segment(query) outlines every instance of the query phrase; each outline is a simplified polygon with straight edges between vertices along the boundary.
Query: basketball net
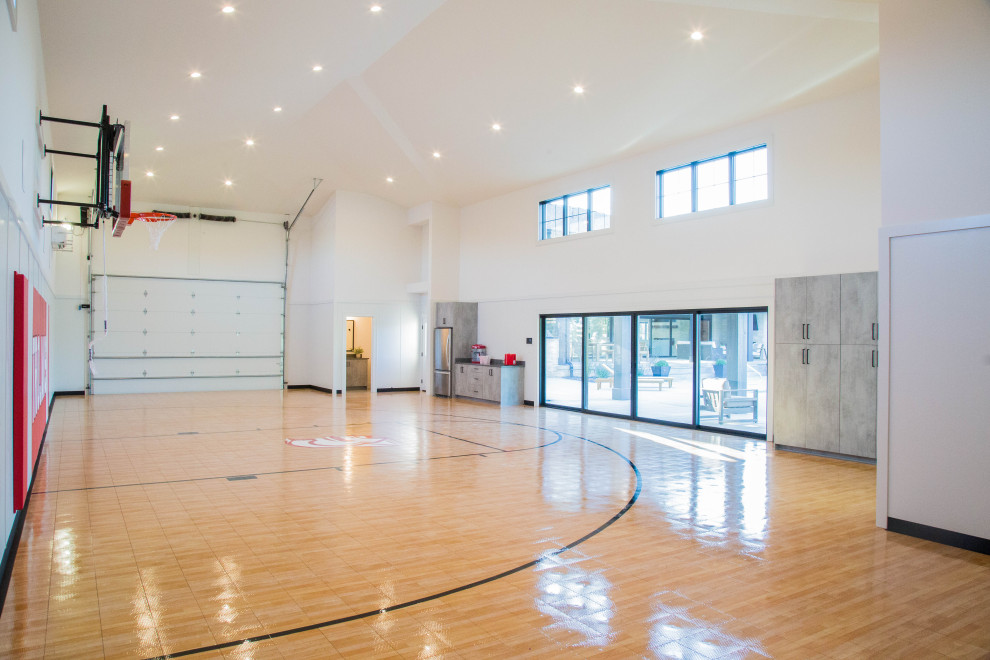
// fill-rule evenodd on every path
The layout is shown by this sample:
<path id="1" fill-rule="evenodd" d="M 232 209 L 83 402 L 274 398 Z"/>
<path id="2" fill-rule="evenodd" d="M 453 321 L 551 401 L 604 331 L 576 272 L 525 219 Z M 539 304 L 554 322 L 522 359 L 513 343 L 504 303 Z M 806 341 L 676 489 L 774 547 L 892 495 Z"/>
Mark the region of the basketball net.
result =
<path id="1" fill-rule="evenodd" d="M 137 213 L 131 215 L 128 225 L 132 223 L 136 220 L 142 221 L 148 229 L 149 234 L 150 244 L 153 250 L 157 250 L 163 235 L 176 220 L 177 216 L 165 213 Z"/>

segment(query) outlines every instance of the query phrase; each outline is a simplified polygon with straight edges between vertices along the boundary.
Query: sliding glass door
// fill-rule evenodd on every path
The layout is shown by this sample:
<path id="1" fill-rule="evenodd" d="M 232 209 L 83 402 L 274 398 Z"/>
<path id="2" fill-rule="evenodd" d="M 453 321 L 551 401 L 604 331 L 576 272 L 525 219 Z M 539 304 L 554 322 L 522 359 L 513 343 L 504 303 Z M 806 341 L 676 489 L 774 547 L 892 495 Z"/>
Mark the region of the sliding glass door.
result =
<path id="1" fill-rule="evenodd" d="M 767 398 L 767 308 L 747 309 L 543 316 L 541 404 L 697 428 L 709 428 L 765 437 Z"/>
<path id="2" fill-rule="evenodd" d="M 747 311 L 742 312 L 719 312 L 698 315 L 699 395 L 698 425 L 702 426 L 766 434 L 767 381 L 767 311 Z"/>
<path id="3" fill-rule="evenodd" d="M 694 345 L 691 314 L 664 314 L 660 315 L 641 315 L 637 317 L 638 354 L 636 375 L 637 387 L 637 417 L 686 424 L 692 424 L 694 411 Z"/>
<path id="4" fill-rule="evenodd" d="M 583 405 L 582 398 L 582 362 L 583 318 L 579 316 L 570 317 L 548 317 L 544 319 L 543 344 L 543 400 L 547 404 L 580 409 Z"/>
<path id="5" fill-rule="evenodd" d="M 585 316 L 586 375 L 585 383 L 587 410 L 625 416 L 631 415 L 632 384 L 631 371 L 631 316 Z"/>

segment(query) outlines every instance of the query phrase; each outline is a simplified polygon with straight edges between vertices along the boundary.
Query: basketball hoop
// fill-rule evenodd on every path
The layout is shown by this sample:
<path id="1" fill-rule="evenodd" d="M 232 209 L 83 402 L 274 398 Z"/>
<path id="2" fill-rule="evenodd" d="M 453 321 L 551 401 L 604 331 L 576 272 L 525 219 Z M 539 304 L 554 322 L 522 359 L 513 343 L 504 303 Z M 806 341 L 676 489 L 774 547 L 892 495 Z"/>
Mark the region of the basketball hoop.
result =
<path id="1" fill-rule="evenodd" d="M 146 224 L 149 234 L 151 247 L 157 251 L 161 239 L 166 230 L 176 221 L 177 216 L 165 213 L 151 212 L 153 213 L 136 213 L 131 215 L 127 224 L 131 224 L 136 220 L 140 220 Z"/>

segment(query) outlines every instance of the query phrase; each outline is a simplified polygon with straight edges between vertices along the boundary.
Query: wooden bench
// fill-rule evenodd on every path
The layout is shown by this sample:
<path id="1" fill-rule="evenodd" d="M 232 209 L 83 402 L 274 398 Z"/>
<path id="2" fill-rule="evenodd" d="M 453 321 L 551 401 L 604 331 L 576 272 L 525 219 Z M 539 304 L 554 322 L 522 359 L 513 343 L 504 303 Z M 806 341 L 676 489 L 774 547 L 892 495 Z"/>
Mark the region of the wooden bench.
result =
<path id="1" fill-rule="evenodd" d="M 666 376 L 639 376 L 637 378 L 639 385 L 658 383 L 658 391 L 662 391 L 665 384 L 668 389 L 672 389 L 674 377 Z"/>

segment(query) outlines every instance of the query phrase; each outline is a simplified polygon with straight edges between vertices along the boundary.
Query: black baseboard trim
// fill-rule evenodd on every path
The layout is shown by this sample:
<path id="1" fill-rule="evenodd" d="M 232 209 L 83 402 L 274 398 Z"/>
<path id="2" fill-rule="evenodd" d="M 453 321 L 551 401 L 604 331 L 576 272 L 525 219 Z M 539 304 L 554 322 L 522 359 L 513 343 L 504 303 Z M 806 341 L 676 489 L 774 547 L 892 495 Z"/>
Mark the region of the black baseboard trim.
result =
<path id="1" fill-rule="evenodd" d="M 990 554 L 990 539 L 983 538 L 962 533 L 904 520 L 887 517 L 887 530 L 893 532 L 983 554 Z"/>
<path id="2" fill-rule="evenodd" d="M 17 550 L 25 522 L 27 512 L 30 502 L 34 484 L 41 461 L 41 455 L 45 448 L 52 411 L 57 397 L 70 395 L 63 392 L 57 392 L 52 394 L 49 404 L 46 423 L 38 453 L 38 460 L 35 464 L 28 487 L 24 505 L 15 515 L 12 529 L 7 541 L 0 564 L 0 615 L 2 613 L 12 575 L 14 562 L 16 558 Z M 79 392 L 80 396 L 85 393 Z M 74 391 L 71 395 L 75 395 Z"/>
<path id="3" fill-rule="evenodd" d="M 399 388 L 379 388 L 375 391 L 378 393 L 384 393 L 407 392 L 419 392 L 421 388 L 417 387 L 401 387 Z"/>
<path id="4" fill-rule="evenodd" d="M 286 388 L 291 390 L 304 389 L 310 389 L 324 393 L 333 395 L 334 391 L 331 389 L 318 386 L 305 384 L 306 385 L 287 385 Z M 340 394 L 339 389 L 336 394 Z"/>
<path id="5" fill-rule="evenodd" d="M 811 455 L 826 458 L 835 459 L 872 465 L 876 465 L 876 459 L 868 458 L 811 449 L 774 444 L 774 449 L 790 452 Z"/>
<path id="6" fill-rule="evenodd" d="M 535 407 L 534 401 L 528 400 L 523 400 L 523 405 L 531 407 Z"/>
<path id="7" fill-rule="evenodd" d="M 66 391 L 54 392 L 52 395 L 53 403 L 55 398 L 62 396 L 85 396 L 85 390 L 79 390 L 77 391 Z"/>

